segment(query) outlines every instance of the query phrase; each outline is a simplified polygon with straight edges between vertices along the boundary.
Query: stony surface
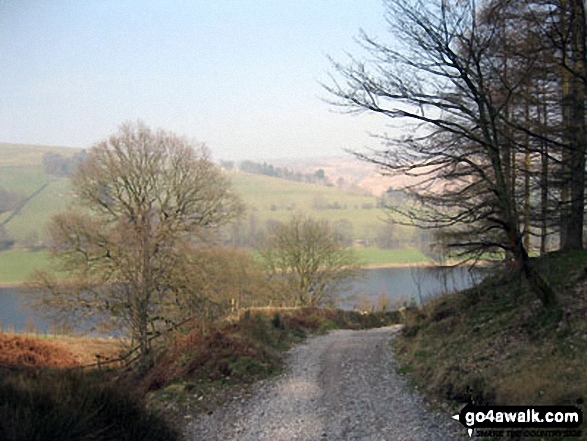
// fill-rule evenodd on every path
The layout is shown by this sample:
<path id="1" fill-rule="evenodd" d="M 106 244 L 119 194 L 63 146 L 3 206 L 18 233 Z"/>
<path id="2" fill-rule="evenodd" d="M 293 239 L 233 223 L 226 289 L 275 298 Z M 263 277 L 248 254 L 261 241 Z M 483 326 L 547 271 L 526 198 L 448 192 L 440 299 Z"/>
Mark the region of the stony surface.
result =
<path id="1" fill-rule="evenodd" d="M 253 396 L 234 401 L 210 415 L 198 415 L 188 427 L 186 434 L 188 440 L 366 440 L 452 440 L 467 439 L 464 428 L 449 417 L 428 410 L 422 399 L 409 389 L 404 378 L 396 373 L 390 342 L 400 328 L 395 326 L 362 331 L 337 330 L 326 335 L 312 338 L 288 352 L 288 364 L 284 375 L 261 383 Z"/>

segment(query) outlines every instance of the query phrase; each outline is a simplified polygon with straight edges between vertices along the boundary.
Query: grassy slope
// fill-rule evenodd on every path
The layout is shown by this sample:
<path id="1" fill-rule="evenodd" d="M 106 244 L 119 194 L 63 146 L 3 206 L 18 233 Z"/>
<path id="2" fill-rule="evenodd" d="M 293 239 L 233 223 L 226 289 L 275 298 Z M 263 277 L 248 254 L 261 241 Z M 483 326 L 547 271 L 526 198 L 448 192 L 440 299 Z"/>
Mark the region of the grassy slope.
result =
<path id="1" fill-rule="evenodd" d="M 520 279 L 510 270 L 482 282 L 477 288 L 437 299 L 420 311 L 412 311 L 412 316 L 396 346 L 403 370 L 408 373 L 415 383 L 435 397 L 465 402 L 470 399 L 480 402 L 519 405 L 575 404 L 587 400 L 587 370 L 584 365 L 587 358 L 587 251 L 563 255 L 556 253 L 536 261 L 537 268 L 550 282 L 559 296 L 560 308 L 546 311 L 528 289 L 526 282 Z"/>
<path id="2" fill-rule="evenodd" d="M 337 188 L 289 181 L 272 177 L 233 172 L 230 176 L 236 191 L 242 195 L 250 210 L 261 222 L 271 219 L 286 221 L 294 211 L 301 211 L 332 222 L 347 220 L 353 224 L 353 237 L 358 238 L 372 238 L 375 234 L 377 229 L 383 227 L 387 214 L 382 210 L 376 208 L 377 199 L 372 196 L 367 196 L 351 193 Z M 332 204 L 338 203 L 343 208 L 337 209 L 314 209 L 315 201 Z M 411 236 L 413 230 L 407 227 L 397 226 L 398 231 L 405 236 Z M 362 208 L 369 205 L 373 208 Z M 275 210 L 270 210 L 273 204 Z"/>
<path id="3" fill-rule="evenodd" d="M 383 213 L 375 208 L 367 209 L 360 208 L 365 204 L 375 206 L 377 198 L 352 194 L 336 188 L 295 182 L 264 176 L 250 175 L 238 172 L 230 174 L 235 188 L 261 222 L 271 219 L 283 221 L 289 218 L 293 211 L 311 212 L 313 215 L 333 221 L 347 219 L 353 224 L 355 236 L 361 236 L 368 232 L 372 232 L 374 227 L 382 224 Z M 69 199 L 68 179 L 57 178 L 44 174 L 42 167 L 42 155 L 49 151 L 67 155 L 73 154 L 75 149 L 40 146 L 23 146 L 0 143 L 0 186 L 29 195 L 45 183 L 50 182 L 49 186 L 36 198 L 25 207 L 20 215 L 13 219 L 8 226 L 10 233 L 18 238 L 28 231 L 36 231 L 41 235 L 45 221 L 66 204 Z M 346 209 L 318 210 L 313 208 L 315 199 L 332 204 L 337 202 Z"/>
<path id="4" fill-rule="evenodd" d="M 51 217 L 67 206 L 70 196 L 68 179 L 60 178 L 58 179 L 50 178 L 45 181 L 50 184 L 40 193 L 26 204 L 19 213 L 10 220 L 6 225 L 7 232 L 18 241 L 30 237 L 31 234 L 36 234 L 39 239 L 43 239 L 46 234 L 46 226 Z M 5 214 L 0 220 L 6 219 L 7 215 Z M 26 192 L 27 196 L 33 192 Z"/>
<path id="5" fill-rule="evenodd" d="M 15 284 L 22 283 L 27 280 L 29 273 L 35 270 L 47 268 L 49 262 L 48 253 L 45 251 L 32 251 L 17 249 L 0 252 L 0 284 Z"/>
<path id="6" fill-rule="evenodd" d="M 58 146 L 38 145 L 13 144 L 7 143 L 0 143 L 0 164 L 5 165 L 42 165 L 42 155 L 48 152 L 58 153 L 64 156 L 70 156 L 82 149 Z"/>
<path id="7" fill-rule="evenodd" d="M 69 180 L 48 175 L 43 172 L 42 161 L 43 154 L 49 152 L 58 153 L 64 156 L 70 156 L 80 149 L 50 146 L 26 145 L 0 143 L 0 186 L 12 191 L 20 192 L 28 196 L 45 184 L 50 183 L 45 189 L 25 206 L 19 214 L 14 217 L 6 226 L 8 233 L 16 239 L 21 240 L 35 233 L 42 239 L 45 233 L 45 226 L 50 217 L 66 206 L 69 199 Z M 4 213 L 0 218 L 0 223 L 8 217 L 10 213 Z"/>
<path id="8" fill-rule="evenodd" d="M 337 188 L 295 182 L 266 176 L 252 175 L 241 173 L 232 173 L 231 178 L 236 190 L 241 194 L 252 212 L 263 222 L 269 219 L 284 221 L 290 217 L 293 211 L 301 211 L 309 213 L 317 217 L 326 219 L 332 222 L 343 219 L 347 219 L 352 223 L 355 236 L 361 236 L 375 225 L 381 224 L 382 212 L 374 208 L 368 209 L 360 208 L 365 204 L 370 204 L 374 207 L 376 203 L 376 198 L 371 196 L 363 196 L 345 192 Z M 337 203 L 346 208 L 316 210 L 313 205 L 315 200 L 331 204 Z M 276 210 L 271 210 L 272 204 Z"/>
<path id="9" fill-rule="evenodd" d="M 354 194 L 335 188 L 294 182 L 263 176 L 233 173 L 231 177 L 236 190 L 240 193 L 254 215 L 262 222 L 272 219 L 283 221 L 289 218 L 294 211 L 302 211 L 333 222 L 345 219 L 353 224 L 354 237 L 369 237 L 383 224 L 384 212 L 375 208 L 361 208 L 365 204 L 376 205 L 376 198 Z M 28 196 L 47 182 L 48 186 L 25 206 L 6 226 L 8 233 L 19 241 L 35 234 L 42 240 L 45 236 L 45 227 L 51 216 L 65 208 L 70 199 L 69 179 L 45 175 L 42 168 L 42 155 L 47 152 L 55 152 L 66 156 L 71 155 L 77 150 L 63 147 L 4 144 L 0 143 L 0 186 L 12 191 L 19 191 Z M 31 270 L 46 266 L 46 254 L 23 251 L 0 252 L 0 283 L 18 283 L 24 281 Z M 357 251 L 364 264 L 385 264 L 426 262 L 425 256 L 415 250 L 384 251 L 372 248 Z M 325 210 L 316 210 L 313 205 L 315 200 L 332 204 L 337 203 L 346 208 Z M 0 223 L 10 215 L 6 213 L 0 216 Z"/>

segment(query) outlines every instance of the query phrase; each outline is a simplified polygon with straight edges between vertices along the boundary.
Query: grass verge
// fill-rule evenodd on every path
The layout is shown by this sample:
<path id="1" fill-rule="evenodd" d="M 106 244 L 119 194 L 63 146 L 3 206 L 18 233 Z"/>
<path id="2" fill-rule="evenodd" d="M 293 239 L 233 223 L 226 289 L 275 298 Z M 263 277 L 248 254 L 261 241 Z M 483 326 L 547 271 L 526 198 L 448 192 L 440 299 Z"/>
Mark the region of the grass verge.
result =
<path id="1" fill-rule="evenodd" d="M 567 254 L 555 253 L 532 262 L 540 273 L 548 279 L 558 296 L 559 307 L 546 310 L 530 291 L 526 282 L 511 271 L 501 271 L 470 290 L 437 298 L 422 308 L 412 311 L 401 337 L 396 340 L 395 348 L 403 372 L 408 373 L 413 382 L 431 397 L 458 403 L 473 402 L 480 404 L 519 405 L 580 405 L 586 415 L 585 400 L 587 396 L 587 310 L 587 253 L 578 252 Z"/>

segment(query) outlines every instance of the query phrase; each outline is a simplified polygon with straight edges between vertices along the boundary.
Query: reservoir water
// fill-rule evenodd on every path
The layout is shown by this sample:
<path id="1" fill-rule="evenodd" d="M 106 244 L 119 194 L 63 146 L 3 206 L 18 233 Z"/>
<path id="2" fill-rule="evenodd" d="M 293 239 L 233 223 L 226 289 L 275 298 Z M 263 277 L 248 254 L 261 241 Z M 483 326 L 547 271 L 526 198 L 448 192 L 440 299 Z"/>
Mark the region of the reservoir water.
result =
<path id="1" fill-rule="evenodd" d="M 366 302 L 375 305 L 382 293 L 388 296 L 393 306 L 400 306 L 404 303 L 423 303 L 428 299 L 443 292 L 451 291 L 468 288 L 481 278 L 479 271 L 471 272 L 464 268 L 410 267 L 367 269 L 363 271 L 363 277 L 353 281 L 349 289 L 340 300 L 339 306 L 346 309 L 350 309 L 357 305 L 365 305 Z M 50 329 L 50 323 L 42 319 L 41 315 L 30 309 L 21 299 L 25 296 L 14 287 L 0 287 L 0 325 L 2 329 L 7 330 L 47 333 Z"/>
<path id="2" fill-rule="evenodd" d="M 50 324 L 37 313 L 27 306 L 24 300 L 24 294 L 15 287 L 0 287 L 0 330 L 22 332 L 34 332 L 47 333 L 50 329 Z"/>
<path id="3" fill-rule="evenodd" d="M 469 271 L 467 267 L 399 267 L 395 268 L 385 268 L 367 269 L 363 271 L 363 277 L 354 282 L 352 288 L 352 293 L 347 300 L 343 302 L 341 306 L 346 307 L 353 306 L 367 298 L 371 303 L 376 303 L 378 298 L 382 293 L 388 296 L 395 305 L 400 305 L 404 303 L 424 303 L 430 298 L 442 293 L 465 289 L 480 281 L 482 277 L 480 270 Z"/>

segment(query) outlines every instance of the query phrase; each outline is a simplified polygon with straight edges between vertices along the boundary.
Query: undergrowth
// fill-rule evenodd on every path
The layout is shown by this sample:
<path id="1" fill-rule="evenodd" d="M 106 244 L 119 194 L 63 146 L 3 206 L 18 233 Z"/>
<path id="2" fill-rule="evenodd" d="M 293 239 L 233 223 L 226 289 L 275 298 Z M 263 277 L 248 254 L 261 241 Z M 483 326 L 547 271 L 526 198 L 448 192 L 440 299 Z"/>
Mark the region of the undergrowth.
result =
<path id="1" fill-rule="evenodd" d="M 567 254 L 555 253 L 533 261 L 537 269 L 549 282 L 554 289 L 558 299 L 558 306 L 546 310 L 528 287 L 526 281 L 511 270 L 501 270 L 469 290 L 437 298 L 425 306 L 409 312 L 404 330 L 394 344 L 402 372 L 408 373 L 412 381 L 434 399 L 452 401 L 457 408 L 459 403 L 467 403 L 509 405 L 580 405 L 586 415 L 587 383 L 587 272 L 587 253 L 576 252 Z"/>
<path id="2" fill-rule="evenodd" d="M 208 326 L 203 330 L 201 324 L 169 336 L 157 348 L 153 366 L 149 369 L 98 371 L 82 371 L 75 355 L 63 344 L 22 336 L 0 335 L 0 441 L 57 440 L 174 440 L 180 437 L 174 427 L 181 428 L 190 414 L 210 410 L 244 390 L 256 381 L 281 372 L 284 351 L 311 334 L 323 333 L 335 328 L 359 329 L 398 323 L 398 312 L 370 314 L 315 308 L 286 309 L 274 308 L 245 312 L 240 318 Z"/>
<path id="3" fill-rule="evenodd" d="M 318 308 L 308 308 L 290 309 L 272 308 L 246 312 L 236 321 L 219 324 L 203 332 L 198 326 L 186 333 L 177 335 L 168 344 L 168 349 L 159 355 L 153 368 L 143 380 L 142 386 L 145 391 L 149 391 L 154 406 L 168 408 L 170 402 L 174 402 L 173 413 L 186 414 L 210 411 L 227 399 L 244 391 L 255 382 L 281 372 L 284 352 L 295 344 L 302 341 L 310 334 L 319 334 L 335 328 L 358 329 L 377 327 L 398 323 L 400 317 L 397 312 L 362 314 L 357 312 Z"/>
<path id="4" fill-rule="evenodd" d="M 111 383 L 104 373 L 83 373 L 79 371 L 36 369 L 13 369 L 1 368 L 0 373 L 0 439 L 4 441 L 61 440 L 137 440 L 158 441 L 179 439 L 178 434 L 166 424 L 163 419 L 146 410 L 143 402 L 124 385 Z"/>
<path id="5" fill-rule="evenodd" d="M 55 367 L 61 368 L 75 366 L 79 364 L 72 353 L 54 342 L 37 338 L 18 335 L 12 335 L 0 333 L 0 366 Z"/>

